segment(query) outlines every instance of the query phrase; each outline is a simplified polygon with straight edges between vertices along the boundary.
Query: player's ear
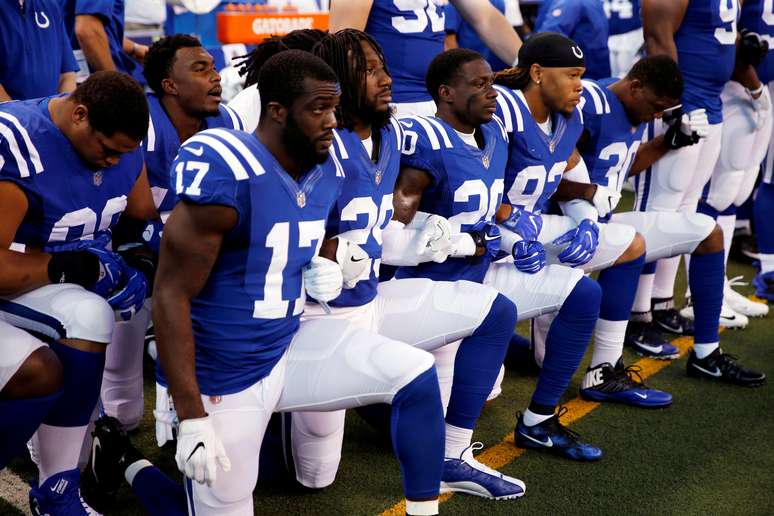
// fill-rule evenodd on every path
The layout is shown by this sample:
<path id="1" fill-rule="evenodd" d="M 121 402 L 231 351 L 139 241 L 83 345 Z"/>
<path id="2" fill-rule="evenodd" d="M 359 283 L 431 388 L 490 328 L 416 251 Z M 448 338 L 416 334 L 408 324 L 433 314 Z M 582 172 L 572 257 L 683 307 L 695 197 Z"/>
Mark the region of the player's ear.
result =
<path id="1" fill-rule="evenodd" d="M 440 102 L 449 102 L 453 101 L 454 94 L 454 90 L 447 85 L 443 84 L 438 87 L 438 98 Z"/>
<path id="2" fill-rule="evenodd" d="M 641 95 L 644 88 L 642 82 L 638 79 L 631 79 L 629 84 L 630 92 L 633 96 L 637 96 Z"/>
<path id="3" fill-rule="evenodd" d="M 89 122 L 88 117 L 88 109 L 85 105 L 81 104 L 77 104 L 74 108 L 71 114 L 71 120 L 74 125 L 78 126 Z"/>
<path id="4" fill-rule="evenodd" d="M 541 85 L 543 78 L 543 73 L 542 68 L 538 63 L 533 63 L 529 70 L 531 81 Z"/>
<path id="5" fill-rule="evenodd" d="M 284 126 L 288 115 L 288 111 L 287 107 L 275 101 L 267 103 L 266 109 L 267 113 L 271 120 L 280 125 Z"/>
<path id="6" fill-rule="evenodd" d="M 161 86 L 164 94 L 169 95 L 173 95 L 173 96 L 178 94 L 178 90 L 174 82 L 170 78 L 166 78 L 161 81 Z"/>

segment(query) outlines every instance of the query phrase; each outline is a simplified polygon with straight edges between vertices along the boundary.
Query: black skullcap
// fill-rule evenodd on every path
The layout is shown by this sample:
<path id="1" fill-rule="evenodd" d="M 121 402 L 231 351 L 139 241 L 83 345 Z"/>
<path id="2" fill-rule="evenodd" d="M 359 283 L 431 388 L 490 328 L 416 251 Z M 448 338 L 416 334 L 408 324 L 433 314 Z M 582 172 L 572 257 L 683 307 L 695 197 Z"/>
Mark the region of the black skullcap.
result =
<path id="1" fill-rule="evenodd" d="M 564 67 L 585 67 L 585 60 L 582 50 L 574 41 L 560 34 L 552 32 L 542 32 L 532 36 L 525 41 L 518 53 L 518 67 L 529 68 L 533 63 L 545 67 L 555 68 Z"/>

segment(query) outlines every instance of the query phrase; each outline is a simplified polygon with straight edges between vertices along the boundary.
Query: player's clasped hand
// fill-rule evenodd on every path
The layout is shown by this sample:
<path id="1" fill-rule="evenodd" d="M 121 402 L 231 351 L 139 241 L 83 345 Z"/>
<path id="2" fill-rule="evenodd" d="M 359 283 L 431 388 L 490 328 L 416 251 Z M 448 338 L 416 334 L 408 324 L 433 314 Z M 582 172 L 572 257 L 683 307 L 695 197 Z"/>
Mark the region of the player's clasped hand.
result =
<path id="1" fill-rule="evenodd" d="M 539 272 L 546 264 L 546 253 L 543 245 L 538 241 L 530 241 L 522 240 L 513 245 L 512 253 L 514 260 L 514 264 L 518 270 L 526 273 L 533 274 Z"/>
<path id="2" fill-rule="evenodd" d="M 184 420 L 179 425 L 175 458 L 178 468 L 185 476 L 202 484 L 213 485 L 216 480 L 218 464 L 226 473 L 230 470 L 231 464 L 221 440 L 217 435 L 209 415 L 204 417 Z"/>
<path id="3" fill-rule="evenodd" d="M 342 289 L 343 281 L 342 268 L 338 263 L 323 257 L 315 256 L 303 270 L 303 274 L 304 286 L 309 296 L 319 301 L 326 302 L 333 300 L 340 295 Z"/>
<path id="4" fill-rule="evenodd" d="M 49 267 L 49 277 L 52 283 L 73 283 L 78 284 L 104 298 L 108 298 L 121 283 L 123 278 L 122 258 L 117 254 L 106 249 L 111 237 L 110 232 L 104 232 L 95 236 L 94 240 L 80 240 L 59 244 L 55 243 L 44 247 L 44 251 L 53 254 Z"/>
<path id="5" fill-rule="evenodd" d="M 558 256 L 559 261 L 573 267 L 576 267 L 584 264 L 591 260 L 599 242 L 599 229 L 597 225 L 589 219 L 583 219 L 577 227 L 556 238 L 552 243 L 556 245 L 570 244 Z"/>
<path id="6" fill-rule="evenodd" d="M 451 226 L 447 219 L 438 215 L 430 215 L 425 222 L 419 235 L 417 243 L 417 255 L 423 255 L 429 247 L 432 254 L 432 260 L 437 263 L 443 263 L 452 251 Z"/>
<path id="7" fill-rule="evenodd" d="M 543 221 L 540 215 L 526 210 L 513 208 L 508 218 L 501 223 L 502 226 L 517 234 L 527 241 L 536 241 L 542 229 Z"/>
<path id="8" fill-rule="evenodd" d="M 605 217 L 611 213 L 615 208 L 620 200 L 621 194 L 615 190 L 603 185 L 596 185 L 596 190 L 593 196 L 593 203 L 598 212 L 599 217 Z"/>
<path id="9" fill-rule="evenodd" d="M 125 261 L 121 258 L 122 274 L 125 279 L 121 286 L 110 295 L 107 300 L 111 307 L 115 310 L 117 315 L 121 320 L 126 321 L 130 320 L 136 312 L 141 309 L 148 292 L 147 282 L 143 274 L 128 266 Z"/>
<path id="10" fill-rule="evenodd" d="M 499 254 L 500 250 L 501 234 L 499 229 L 494 223 L 486 221 L 481 221 L 474 225 L 470 233 L 477 248 L 485 248 L 486 254 L 493 258 Z"/>

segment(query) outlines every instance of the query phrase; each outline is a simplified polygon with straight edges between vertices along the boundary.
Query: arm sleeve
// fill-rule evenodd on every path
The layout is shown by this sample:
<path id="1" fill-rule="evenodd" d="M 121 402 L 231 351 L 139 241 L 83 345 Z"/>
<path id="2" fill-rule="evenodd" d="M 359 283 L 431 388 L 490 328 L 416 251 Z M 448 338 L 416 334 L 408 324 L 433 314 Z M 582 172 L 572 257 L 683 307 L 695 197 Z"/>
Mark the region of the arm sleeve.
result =
<path id="1" fill-rule="evenodd" d="M 82 15 L 93 15 L 101 17 L 105 21 L 110 20 L 114 6 L 114 0 L 76 0 L 75 5 L 75 16 Z"/>
<path id="2" fill-rule="evenodd" d="M 462 19 L 456 9 L 453 5 L 447 5 L 445 9 L 445 29 L 446 33 L 459 33 L 460 27 L 462 23 Z"/>
<path id="3" fill-rule="evenodd" d="M 71 44 L 63 23 L 62 26 L 62 38 L 61 45 L 62 57 L 60 73 L 77 72 L 79 68 L 71 47 Z"/>
<path id="4" fill-rule="evenodd" d="M 547 10 L 541 24 L 535 28 L 535 32 L 557 32 L 571 38 L 581 14 L 580 7 L 580 2 L 577 0 L 557 0 L 550 5 L 546 5 Z"/>
<path id="5" fill-rule="evenodd" d="M 445 177 L 444 166 L 437 166 L 437 162 L 440 158 L 440 148 L 434 149 L 427 134 L 421 124 L 413 117 L 409 117 L 400 121 L 403 127 L 404 139 L 404 143 L 401 156 L 401 165 L 410 167 L 427 172 L 432 178 L 434 184 L 439 184 Z"/>

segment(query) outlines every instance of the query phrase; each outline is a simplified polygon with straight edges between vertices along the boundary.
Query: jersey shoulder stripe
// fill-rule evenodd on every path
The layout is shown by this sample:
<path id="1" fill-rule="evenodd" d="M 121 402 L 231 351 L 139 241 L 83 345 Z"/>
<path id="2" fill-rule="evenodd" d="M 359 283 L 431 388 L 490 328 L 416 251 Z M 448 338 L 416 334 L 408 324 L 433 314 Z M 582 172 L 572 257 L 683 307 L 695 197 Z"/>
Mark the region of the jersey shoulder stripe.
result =
<path id="1" fill-rule="evenodd" d="M 341 137 L 338 130 L 333 129 L 333 133 L 334 139 L 334 143 L 330 148 L 332 154 L 337 154 L 342 159 L 349 159 L 348 153 Z"/>
<path id="2" fill-rule="evenodd" d="M 399 152 L 403 147 L 404 137 L 402 126 L 394 116 L 390 116 L 390 123 L 392 127 L 396 137 L 396 144 Z"/>
<path id="3" fill-rule="evenodd" d="M 503 123 L 501 119 L 495 114 L 492 119 L 496 124 L 499 129 L 504 140 L 508 141 L 508 137 L 507 132 Z"/>
<path id="4" fill-rule="evenodd" d="M 244 130 L 244 126 L 238 114 L 231 108 L 225 104 L 221 103 L 220 108 L 227 113 L 231 121 L 231 125 L 233 129 L 240 130 Z"/>
<path id="5" fill-rule="evenodd" d="M 495 88 L 498 93 L 497 102 L 499 110 L 505 129 L 507 133 L 519 132 L 523 132 L 524 128 L 523 116 L 517 102 L 513 91 L 509 88 L 495 84 Z"/>
<path id="6" fill-rule="evenodd" d="M 336 170 L 336 177 L 346 178 L 343 168 L 339 160 L 333 151 L 332 145 L 329 149 L 329 153 Z"/>
<path id="7" fill-rule="evenodd" d="M 582 80 L 583 89 L 593 103 L 595 113 L 599 115 L 611 113 L 611 108 L 604 91 L 598 84 L 590 80 Z"/>
<path id="8" fill-rule="evenodd" d="M 153 111 L 151 110 L 149 114 L 149 121 L 148 130 L 146 138 L 146 152 L 154 152 L 156 143 L 156 132 L 153 117 Z"/>
<path id="9" fill-rule="evenodd" d="M 249 175 L 242 161 L 248 164 L 256 175 L 260 175 L 266 172 L 256 158 L 236 137 L 221 129 L 213 129 L 201 132 L 188 139 L 181 147 L 180 152 L 186 151 L 190 154 L 199 157 L 204 154 L 204 148 L 196 145 L 202 145 L 207 147 L 224 162 L 238 181 L 249 179 Z"/>
<path id="10" fill-rule="evenodd" d="M 21 177 L 29 177 L 30 173 L 30 168 L 28 165 L 28 160 L 36 174 L 43 172 L 44 168 L 38 150 L 32 142 L 28 132 L 16 116 L 6 112 L 0 112 L 0 142 L 5 139 L 8 144 L 10 152 L 17 164 L 17 168 Z M 20 146 L 15 132 L 19 134 L 27 150 L 26 154 Z"/>
<path id="11" fill-rule="evenodd" d="M 443 143 L 445 148 L 449 148 L 453 147 L 453 145 L 446 129 L 438 120 L 433 117 L 422 116 L 420 117 L 426 121 L 433 126 L 443 139 Z"/>
<path id="12" fill-rule="evenodd" d="M 419 142 L 426 141 L 432 150 L 441 150 L 441 140 L 443 140 L 443 144 L 445 148 L 451 148 L 452 144 L 446 131 L 441 124 L 431 118 L 416 115 L 399 119 L 405 129 L 412 129 L 419 137 Z"/>

